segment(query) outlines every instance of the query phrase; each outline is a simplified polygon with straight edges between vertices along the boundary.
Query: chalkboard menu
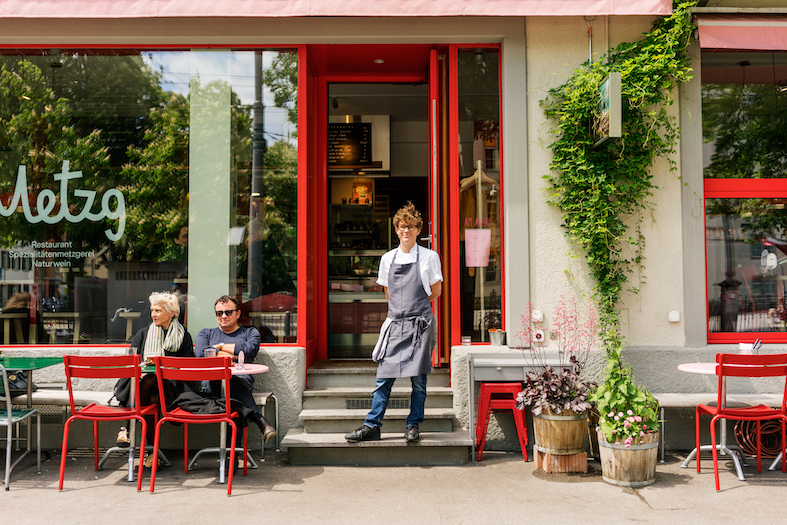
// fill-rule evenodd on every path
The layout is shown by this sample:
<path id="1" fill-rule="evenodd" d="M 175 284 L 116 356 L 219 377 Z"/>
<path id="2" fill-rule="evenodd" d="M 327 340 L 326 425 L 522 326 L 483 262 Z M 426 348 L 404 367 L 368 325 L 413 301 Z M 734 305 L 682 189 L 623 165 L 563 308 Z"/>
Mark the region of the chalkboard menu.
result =
<path id="1" fill-rule="evenodd" d="M 328 166 L 333 167 L 344 167 L 368 165 L 372 165 L 372 153 L 371 140 L 372 134 L 371 123 L 328 123 Z"/>

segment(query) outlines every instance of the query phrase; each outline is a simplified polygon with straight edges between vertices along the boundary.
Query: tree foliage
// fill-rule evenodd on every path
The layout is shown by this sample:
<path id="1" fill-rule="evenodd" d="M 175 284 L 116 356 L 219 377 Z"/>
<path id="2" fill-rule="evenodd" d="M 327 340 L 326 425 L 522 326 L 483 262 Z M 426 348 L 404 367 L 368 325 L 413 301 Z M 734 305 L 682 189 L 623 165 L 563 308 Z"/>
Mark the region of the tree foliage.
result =
<path id="1" fill-rule="evenodd" d="M 64 161 L 70 161 L 72 171 L 82 171 L 84 177 L 71 182 L 70 186 L 102 192 L 112 186 L 100 170 L 108 165 L 108 151 L 104 144 L 102 131 L 98 129 L 80 132 L 72 122 L 73 106 L 68 99 L 57 96 L 39 67 L 26 59 L 3 62 L 0 66 L 0 129 L 5 131 L 0 136 L 0 173 L 2 177 L 2 193 L 14 193 L 19 165 L 26 165 L 27 194 L 34 208 L 37 195 L 46 188 L 58 195 L 57 209 L 62 201 L 59 184 L 51 176 L 61 170 Z M 32 224 L 18 212 L 0 221 L 0 244 L 8 247 L 23 239 L 43 240 L 67 238 L 76 239 L 81 247 L 94 248 L 101 244 L 102 233 L 109 225 L 102 222 L 85 222 L 78 224 L 63 222 L 54 225 Z M 70 205 L 82 205 L 83 199 L 70 197 Z"/>

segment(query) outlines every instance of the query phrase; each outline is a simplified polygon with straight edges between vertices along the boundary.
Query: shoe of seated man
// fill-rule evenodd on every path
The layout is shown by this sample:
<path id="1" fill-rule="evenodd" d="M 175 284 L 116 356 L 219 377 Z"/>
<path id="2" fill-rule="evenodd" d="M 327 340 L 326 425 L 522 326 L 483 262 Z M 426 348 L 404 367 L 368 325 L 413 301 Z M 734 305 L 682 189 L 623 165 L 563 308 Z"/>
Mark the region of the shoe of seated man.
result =
<path id="1" fill-rule="evenodd" d="M 126 427 L 122 427 L 118 433 L 116 443 L 117 447 L 128 448 L 130 445 L 130 441 L 128 432 Z"/>
<path id="2" fill-rule="evenodd" d="M 367 441 L 380 440 L 380 427 L 373 428 L 365 425 L 362 425 L 361 427 L 345 435 L 346 442 L 353 443 Z"/>
<path id="3" fill-rule="evenodd" d="M 271 439 L 277 436 L 277 433 L 274 426 L 273 426 L 263 417 L 259 420 L 255 421 L 261 432 L 262 433 L 264 442 L 267 443 Z"/>
<path id="4" fill-rule="evenodd" d="M 418 426 L 407 426 L 405 433 L 405 439 L 407 443 L 415 442 L 419 442 L 421 438 L 420 439 L 420 434 Z"/>

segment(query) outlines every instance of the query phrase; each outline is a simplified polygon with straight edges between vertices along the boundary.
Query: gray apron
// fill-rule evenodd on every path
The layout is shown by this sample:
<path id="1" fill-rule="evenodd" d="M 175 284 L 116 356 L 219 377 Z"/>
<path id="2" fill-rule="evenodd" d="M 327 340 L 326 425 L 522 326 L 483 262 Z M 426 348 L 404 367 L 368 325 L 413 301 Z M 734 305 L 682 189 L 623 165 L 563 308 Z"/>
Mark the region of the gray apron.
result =
<path id="1" fill-rule="evenodd" d="M 436 341 L 436 328 L 429 298 L 423 287 L 420 274 L 420 247 L 416 246 L 416 263 L 396 264 L 396 254 L 389 270 L 388 289 L 388 316 L 392 321 L 389 329 L 388 340 L 384 355 L 378 364 L 377 378 L 388 378 L 411 377 L 431 373 L 432 352 Z"/>

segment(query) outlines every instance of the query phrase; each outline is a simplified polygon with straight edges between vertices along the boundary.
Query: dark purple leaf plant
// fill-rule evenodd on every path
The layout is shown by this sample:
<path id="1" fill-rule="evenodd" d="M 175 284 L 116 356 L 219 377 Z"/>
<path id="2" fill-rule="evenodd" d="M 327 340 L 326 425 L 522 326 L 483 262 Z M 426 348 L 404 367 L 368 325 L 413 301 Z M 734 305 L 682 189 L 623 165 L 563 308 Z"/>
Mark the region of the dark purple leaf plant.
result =
<path id="1" fill-rule="evenodd" d="M 529 406 L 535 416 L 544 413 L 560 414 L 566 412 L 582 413 L 592 408 L 588 398 L 597 383 L 583 379 L 582 371 L 591 350 L 597 342 L 598 317 L 593 306 L 580 304 L 576 299 L 562 296 L 552 315 L 551 329 L 555 346 L 548 345 L 541 326 L 547 323 L 533 321 L 532 305 L 528 304 L 527 313 L 521 315 L 521 329 L 516 335 L 522 343 L 522 351 L 532 360 L 534 369 L 527 372 L 523 389 L 517 396 L 517 407 L 522 410 Z M 555 366 L 547 363 L 554 363 L 554 357 L 558 357 Z"/>

